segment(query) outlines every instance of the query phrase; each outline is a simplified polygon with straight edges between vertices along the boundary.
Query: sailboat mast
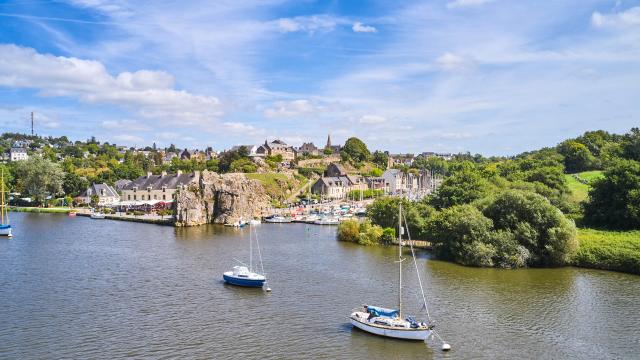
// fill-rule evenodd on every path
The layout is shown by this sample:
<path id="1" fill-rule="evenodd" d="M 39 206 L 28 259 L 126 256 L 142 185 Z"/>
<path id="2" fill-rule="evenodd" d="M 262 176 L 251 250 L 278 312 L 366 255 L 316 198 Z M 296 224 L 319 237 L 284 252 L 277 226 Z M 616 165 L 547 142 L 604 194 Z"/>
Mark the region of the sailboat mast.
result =
<path id="1" fill-rule="evenodd" d="M 250 226 L 250 235 L 249 239 L 250 247 L 250 258 L 249 271 L 252 272 L 252 238 L 251 234 L 253 229 Z"/>
<path id="2" fill-rule="evenodd" d="M 398 305 L 400 318 L 402 318 L 402 234 L 403 230 L 402 225 L 402 205 L 403 204 L 399 203 L 399 212 L 398 245 L 399 279 L 398 303 Z"/>

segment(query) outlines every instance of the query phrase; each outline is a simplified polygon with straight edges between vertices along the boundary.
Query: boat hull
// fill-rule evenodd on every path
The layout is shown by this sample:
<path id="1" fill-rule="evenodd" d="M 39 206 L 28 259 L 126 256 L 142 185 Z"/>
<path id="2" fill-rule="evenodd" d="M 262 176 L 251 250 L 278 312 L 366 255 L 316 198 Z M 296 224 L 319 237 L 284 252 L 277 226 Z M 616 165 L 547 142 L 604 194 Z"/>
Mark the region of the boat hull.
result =
<path id="1" fill-rule="evenodd" d="M 4 236 L 11 237 L 12 235 L 12 230 L 11 225 L 0 225 L 0 236 Z"/>
<path id="2" fill-rule="evenodd" d="M 231 275 L 224 274 L 223 277 L 224 281 L 230 284 L 238 286 L 247 287 L 262 287 L 267 279 L 251 279 L 235 277 Z"/>
<path id="3" fill-rule="evenodd" d="M 418 341 L 425 341 L 431 334 L 433 330 L 427 329 L 393 329 L 388 327 L 371 325 L 356 319 L 353 317 L 349 317 L 352 325 L 362 330 L 376 335 L 398 339 Z"/>

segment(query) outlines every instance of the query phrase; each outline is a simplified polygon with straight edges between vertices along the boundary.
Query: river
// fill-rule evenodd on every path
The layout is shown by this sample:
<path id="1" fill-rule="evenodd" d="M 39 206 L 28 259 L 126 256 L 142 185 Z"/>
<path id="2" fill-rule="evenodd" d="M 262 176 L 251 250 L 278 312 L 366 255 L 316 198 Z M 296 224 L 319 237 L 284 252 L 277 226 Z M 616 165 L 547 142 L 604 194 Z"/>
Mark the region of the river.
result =
<path id="1" fill-rule="evenodd" d="M 377 337 L 352 328 L 347 318 L 352 309 L 366 303 L 392 307 L 397 302 L 395 247 L 365 247 L 335 241 L 335 228 L 298 224 L 263 224 L 257 227 L 272 293 L 224 285 L 220 275 L 234 265 L 234 258 L 247 261 L 249 228 L 237 229 L 213 225 L 191 228 L 182 228 L 47 214 L 11 213 L 14 239 L 0 238 L 0 359 L 216 358 L 273 359 L 301 358 L 318 359 L 516 359 L 609 359 L 638 358 L 640 346 L 640 276 L 577 268 L 510 270 L 468 268 L 430 259 L 427 253 L 419 253 L 418 263 L 427 291 L 427 301 L 438 332 L 454 349 L 448 353 L 441 352 L 438 341 L 414 343 Z M 407 313 L 420 314 L 415 268 L 406 265 L 403 282 L 409 286 L 404 299 Z"/>

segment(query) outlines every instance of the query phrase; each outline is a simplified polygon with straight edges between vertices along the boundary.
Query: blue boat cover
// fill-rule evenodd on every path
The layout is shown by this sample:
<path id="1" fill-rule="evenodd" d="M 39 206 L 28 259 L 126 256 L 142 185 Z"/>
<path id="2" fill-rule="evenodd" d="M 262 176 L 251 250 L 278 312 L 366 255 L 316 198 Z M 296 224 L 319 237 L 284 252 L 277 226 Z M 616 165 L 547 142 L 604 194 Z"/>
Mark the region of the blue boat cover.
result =
<path id="1" fill-rule="evenodd" d="M 379 316 L 390 317 L 395 317 L 399 316 L 399 311 L 395 309 L 389 309 L 380 307 L 372 306 L 367 306 L 367 311 L 377 317 Z"/>
<path id="2" fill-rule="evenodd" d="M 11 225 L 0 224 L 0 229 L 6 229 L 11 228 Z"/>

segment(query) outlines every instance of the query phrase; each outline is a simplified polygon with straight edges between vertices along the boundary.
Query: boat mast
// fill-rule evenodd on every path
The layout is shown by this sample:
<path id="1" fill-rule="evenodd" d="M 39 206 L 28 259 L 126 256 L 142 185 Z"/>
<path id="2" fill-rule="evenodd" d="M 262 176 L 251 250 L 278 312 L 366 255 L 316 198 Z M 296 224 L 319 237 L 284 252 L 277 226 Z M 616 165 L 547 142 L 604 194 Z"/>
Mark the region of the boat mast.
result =
<path id="1" fill-rule="evenodd" d="M 250 247 L 250 258 L 249 271 L 252 272 L 252 244 L 251 227 L 250 229 L 249 239 Z"/>
<path id="2" fill-rule="evenodd" d="M 0 183 L 1 181 L 0 200 L 0 207 L 1 205 L 0 212 L 0 224 L 4 224 L 5 210 L 4 188 L 4 167 L 2 170 Z"/>
<path id="3" fill-rule="evenodd" d="M 402 259 L 402 234 L 403 230 L 402 223 L 401 218 L 402 220 L 402 205 L 399 201 L 399 221 L 398 226 L 399 224 L 398 240 L 399 274 L 399 282 L 398 301 L 399 317 L 402 318 Z"/>

